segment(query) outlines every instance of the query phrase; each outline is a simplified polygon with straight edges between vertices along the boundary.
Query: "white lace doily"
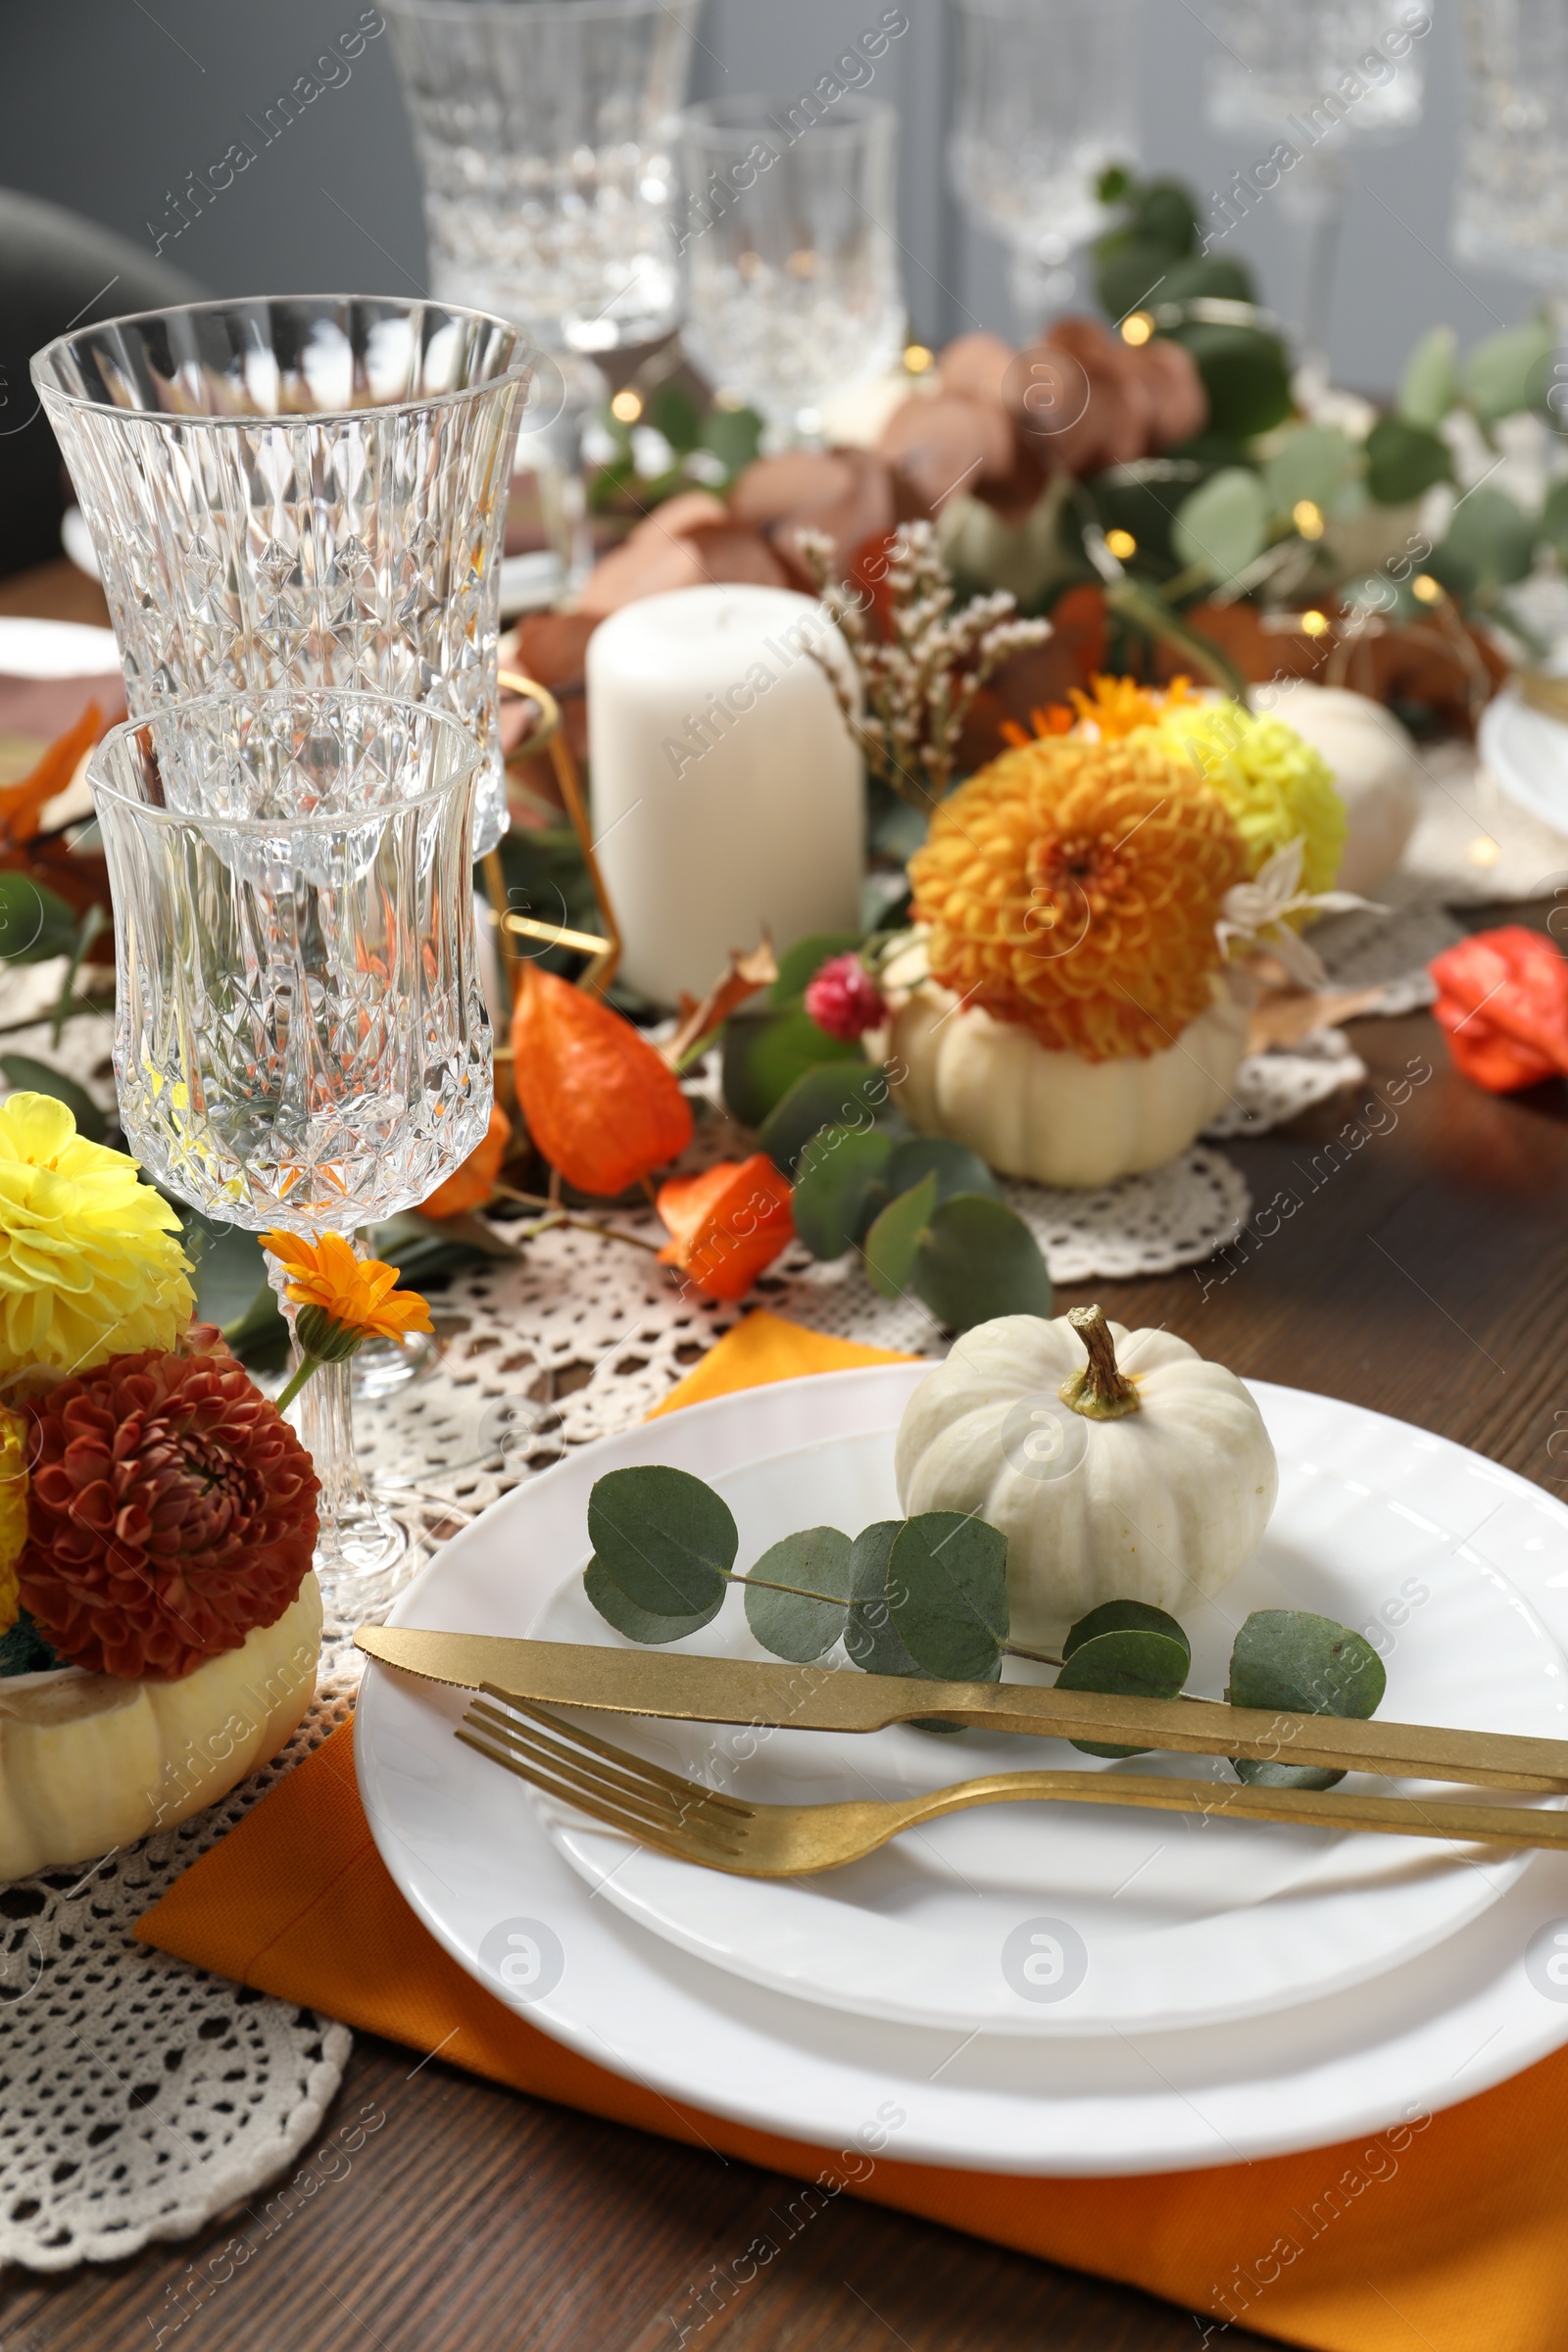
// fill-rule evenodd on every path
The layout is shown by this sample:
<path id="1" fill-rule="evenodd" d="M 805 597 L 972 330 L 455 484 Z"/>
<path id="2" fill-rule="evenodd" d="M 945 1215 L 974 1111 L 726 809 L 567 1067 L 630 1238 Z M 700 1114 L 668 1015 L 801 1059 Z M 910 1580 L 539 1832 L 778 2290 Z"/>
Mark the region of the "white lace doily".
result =
<path id="1" fill-rule="evenodd" d="M 0 2259 L 43 2272 L 124 2257 L 156 2239 L 181 2238 L 271 2180 L 311 2140 L 336 2091 L 352 2043 L 347 2029 L 198 1970 L 131 1939 L 131 1928 L 175 1879 L 287 1771 L 348 1716 L 354 1671 L 335 1676 L 326 1655 L 311 1714 L 279 1756 L 223 1800 L 177 1828 L 78 1871 L 53 1871 L 0 1887 Z"/>

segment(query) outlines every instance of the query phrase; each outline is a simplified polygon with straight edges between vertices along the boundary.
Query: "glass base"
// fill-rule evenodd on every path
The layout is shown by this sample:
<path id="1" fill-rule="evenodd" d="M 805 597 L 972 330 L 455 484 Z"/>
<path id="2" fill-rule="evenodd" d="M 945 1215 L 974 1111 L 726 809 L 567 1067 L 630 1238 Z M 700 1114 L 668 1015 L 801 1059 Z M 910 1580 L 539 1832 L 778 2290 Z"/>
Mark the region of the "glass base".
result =
<path id="1" fill-rule="evenodd" d="M 401 1340 L 379 1339 L 368 1341 L 351 1360 L 351 1395 L 354 1402 L 382 1399 L 398 1394 L 412 1382 L 425 1377 L 434 1369 L 441 1352 L 439 1342 L 432 1333 L 414 1333 Z"/>
<path id="2" fill-rule="evenodd" d="M 367 1492 L 363 1505 L 346 1509 L 322 1523 L 313 1562 L 322 1594 L 324 1636 L 329 1640 L 349 1637 L 359 1625 L 379 1620 L 420 1564 L 417 1534 L 372 1492 Z"/>

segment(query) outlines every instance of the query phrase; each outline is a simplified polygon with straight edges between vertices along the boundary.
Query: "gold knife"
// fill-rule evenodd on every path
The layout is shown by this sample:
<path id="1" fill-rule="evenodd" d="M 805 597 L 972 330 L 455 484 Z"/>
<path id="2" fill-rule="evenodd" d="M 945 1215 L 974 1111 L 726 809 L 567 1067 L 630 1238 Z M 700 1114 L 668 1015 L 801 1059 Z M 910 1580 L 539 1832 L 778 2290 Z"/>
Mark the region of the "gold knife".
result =
<path id="1" fill-rule="evenodd" d="M 355 1635 L 358 1647 L 376 1662 L 464 1689 L 487 1686 L 534 1703 L 691 1721 L 865 1733 L 919 1719 L 1024 1734 L 1494 1787 L 1532 1793 L 1568 1793 L 1568 1742 L 1520 1736 L 1236 1708 L 1210 1700 L 1143 1698 L 1018 1684 L 925 1682 L 825 1666 L 760 1662 L 368 1624 Z"/>

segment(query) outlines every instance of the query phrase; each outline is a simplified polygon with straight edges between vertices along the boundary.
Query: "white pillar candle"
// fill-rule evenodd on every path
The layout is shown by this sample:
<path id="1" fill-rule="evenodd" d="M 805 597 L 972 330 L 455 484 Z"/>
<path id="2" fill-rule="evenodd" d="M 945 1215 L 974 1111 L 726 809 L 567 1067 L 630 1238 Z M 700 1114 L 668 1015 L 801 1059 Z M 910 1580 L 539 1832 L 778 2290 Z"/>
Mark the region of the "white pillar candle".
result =
<path id="1" fill-rule="evenodd" d="M 621 931 L 626 980 L 657 1003 L 672 1005 L 683 991 L 700 998 L 722 970 L 730 948 L 754 948 L 765 927 L 779 953 L 808 933 L 858 929 L 864 859 L 864 806 L 860 760 L 830 685 L 807 646 L 824 649 L 854 678 L 844 642 L 819 604 L 804 595 L 752 585 L 705 585 L 645 598 L 610 615 L 588 642 L 587 679 L 594 827 L 605 883 Z"/>

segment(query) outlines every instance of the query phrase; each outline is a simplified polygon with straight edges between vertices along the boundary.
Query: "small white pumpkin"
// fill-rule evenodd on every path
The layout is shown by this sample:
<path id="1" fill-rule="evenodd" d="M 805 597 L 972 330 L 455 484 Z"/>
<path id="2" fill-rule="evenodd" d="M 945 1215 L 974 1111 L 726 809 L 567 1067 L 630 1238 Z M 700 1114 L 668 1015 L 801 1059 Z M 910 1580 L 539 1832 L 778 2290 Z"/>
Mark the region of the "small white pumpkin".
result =
<path id="1" fill-rule="evenodd" d="M 1089 1189 L 1161 1165 L 1187 1148 L 1230 1099 L 1247 1043 L 1248 1011 L 1217 982 L 1213 1004 L 1161 1053 L 1096 1062 L 1045 1048 L 1027 1027 L 959 1004 L 954 993 L 929 979 L 896 1004 L 885 1038 L 894 1099 L 919 1131 L 965 1144 L 999 1172 L 1053 1186 Z"/>
<path id="2" fill-rule="evenodd" d="M 1336 887 L 1362 895 L 1374 891 L 1396 867 L 1420 812 L 1418 763 L 1411 737 L 1392 711 L 1372 698 L 1346 688 L 1319 685 L 1309 680 L 1280 678 L 1253 688 L 1250 699 L 1254 710 L 1282 719 L 1325 759 L 1347 811 L 1347 835 Z"/>
<path id="3" fill-rule="evenodd" d="M 1128 1332 L 1093 1306 L 1054 1320 L 1011 1315 L 972 1328 L 917 1388 L 906 1408 L 897 1439 L 896 1471 L 902 1509 L 908 1514 L 937 1510 L 974 1513 L 1007 1537 L 1011 1638 L 1025 1647 L 1055 1651 L 1073 1623 L 1105 1600 L 1134 1598 L 1181 1616 L 1213 1595 L 1233 1577 L 1264 1532 L 1277 1494 L 1277 1460 L 1258 1407 L 1240 1379 L 1162 1329 Z"/>
<path id="4" fill-rule="evenodd" d="M 255 1628 L 239 1647 L 212 1657 L 178 1680 L 124 1680 L 71 1667 L 0 1680 L 0 1882 L 89 1860 L 179 1821 L 215 1801 L 276 1753 L 303 1715 L 314 1691 L 321 1627 L 321 1599 L 316 1576 L 308 1571 L 296 1599 L 271 1626 Z"/>

